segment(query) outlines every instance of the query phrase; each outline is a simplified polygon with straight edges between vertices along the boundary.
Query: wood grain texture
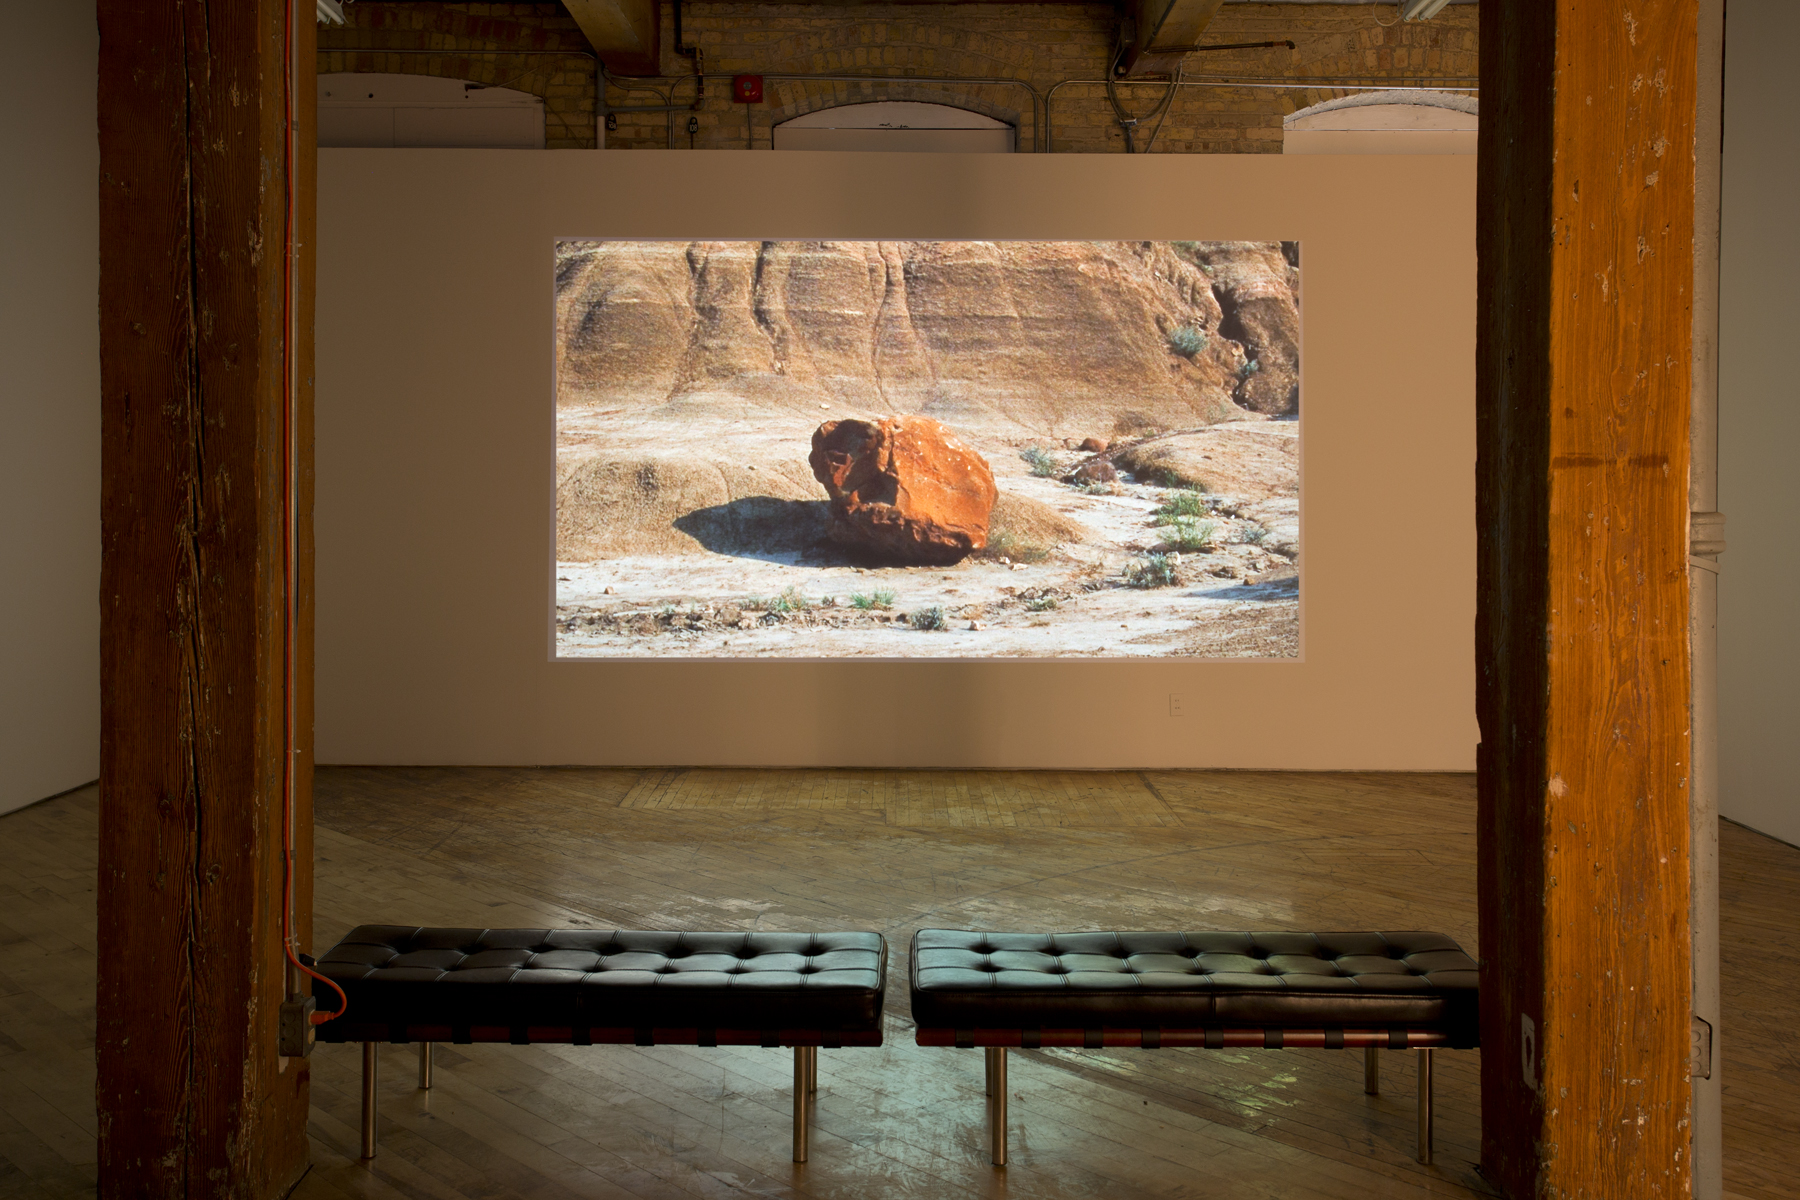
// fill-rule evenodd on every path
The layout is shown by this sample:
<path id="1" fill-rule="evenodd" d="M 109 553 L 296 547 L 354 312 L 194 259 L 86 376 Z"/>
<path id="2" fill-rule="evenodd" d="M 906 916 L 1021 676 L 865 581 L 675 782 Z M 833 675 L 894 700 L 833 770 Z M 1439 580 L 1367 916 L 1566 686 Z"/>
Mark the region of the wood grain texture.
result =
<path id="1" fill-rule="evenodd" d="M 812 1196 L 1319 1196 L 1485 1195 L 1469 1167 L 1478 1150 L 1478 1054 L 1438 1054 L 1439 1166 L 1411 1164 L 1411 1056 L 1384 1055 L 1383 1096 L 1363 1099 L 1359 1055 L 1346 1052 L 1037 1052 L 1012 1056 L 1014 1167 L 1000 1177 L 983 1162 L 979 1056 L 914 1048 L 901 1021 L 883 1051 L 823 1052 L 818 1151 L 805 1169 L 784 1162 L 787 1058 L 777 1051 L 679 1048 L 440 1047 L 434 1091 L 417 1093 L 409 1048 L 384 1050 L 382 1156 L 357 1163 L 358 1056 L 353 1046 L 317 1050 L 306 1200 L 348 1197 L 696 1196 L 748 1189 Z M 1204 923 L 1408 921 L 1445 927 L 1474 943 L 1473 784 L 1467 776 L 1093 775 L 1128 799 L 1152 784 L 1182 820 L 1178 828 L 1055 827 L 1009 833 L 965 824 L 901 831 L 842 812 L 785 818 L 715 809 L 678 814 L 622 810 L 619 800 L 660 771 L 346 771 L 321 772 L 320 935 L 326 942 L 375 911 L 478 924 L 641 922 L 659 909 L 685 908 L 694 922 L 778 925 L 824 919 L 1089 923 L 1114 915 Z M 93 1071 L 97 801 L 91 788 L 0 818 L 0 1196 L 92 1197 L 96 1179 Z M 1727 823 L 1722 830 L 1727 1193 L 1753 1200 L 1786 1200 L 1800 1171 L 1800 1068 L 1788 1033 L 1800 1019 L 1800 851 Z M 834 787 L 833 772 L 769 773 L 805 792 Z M 619 865 L 633 863 L 671 888 L 657 903 Z M 1108 891 L 1107 879 L 1134 871 L 1130 890 Z"/>
<path id="2" fill-rule="evenodd" d="M 1478 244 L 1478 509 L 1481 532 L 1478 595 L 1482 928 L 1490 930 L 1483 998 L 1485 1169 L 1510 1195 L 1613 1198 L 1684 1195 L 1688 1185 L 1688 809 L 1687 485 L 1691 319 L 1696 6 L 1693 0 L 1589 4 L 1484 6 Z M 1522 1053 L 1522 1019 L 1536 1023 L 1538 1054 Z"/>
<path id="3" fill-rule="evenodd" d="M 277 0 L 225 5 L 101 0 L 99 74 L 102 426 L 102 711 L 99 965 L 96 1038 L 99 1186 L 104 1196 L 274 1196 L 289 1188 L 305 1166 L 306 1063 L 278 1059 L 275 1032 L 284 974 L 279 940 L 285 617 L 282 586 L 282 246 L 286 235 L 283 82 L 283 5 Z M 296 92 L 311 96 L 310 52 Z"/>

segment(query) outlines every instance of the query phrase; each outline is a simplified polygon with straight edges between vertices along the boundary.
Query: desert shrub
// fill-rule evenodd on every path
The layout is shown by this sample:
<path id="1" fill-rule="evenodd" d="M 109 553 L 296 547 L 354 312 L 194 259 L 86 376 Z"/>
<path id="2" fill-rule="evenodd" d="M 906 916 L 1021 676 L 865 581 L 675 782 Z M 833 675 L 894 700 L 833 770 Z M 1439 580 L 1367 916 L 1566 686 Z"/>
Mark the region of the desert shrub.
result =
<path id="1" fill-rule="evenodd" d="M 982 555 L 988 558 L 1006 557 L 1014 562 L 1032 563 L 1042 561 L 1049 556 L 1049 548 L 1021 537 L 1007 530 L 991 531 Z"/>
<path id="2" fill-rule="evenodd" d="M 1206 548 L 1211 544 L 1217 526 L 1211 521 L 1197 521 L 1191 518 L 1178 518 L 1170 522 L 1169 532 L 1164 537 L 1164 543 L 1176 551 L 1198 551 Z"/>
<path id="3" fill-rule="evenodd" d="M 1020 457 L 1027 465 L 1032 475 L 1042 477 L 1055 477 L 1060 470 L 1053 457 L 1042 446 L 1026 446 L 1020 453 Z"/>
<path id="4" fill-rule="evenodd" d="M 1204 330 L 1195 325 L 1187 325 L 1179 328 L 1169 333 L 1167 339 L 1169 348 L 1178 355 L 1191 358 L 1204 350 L 1208 344 L 1208 337 Z"/>
<path id="5" fill-rule="evenodd" d="M 850 596 L 850 602 L 853 607 L 863 611 L 891 609 L 895 600 L 895 593 L 889 589 L 878 589 L 868 594 L 857 593 Z"/>
<path id="6" fill-rule="evenodd" d="M 1046 596 L 1025 601 L 1025 609 L 1030 612 L 1036 613 L 1054 610 L 1059 606 L 1055 597 Z"/>
<path id="7" fill-rule="evenodd" d="M 1124 571 L 1124 581 L 1127 587 L 1146 589 L 1171 586 L 1177 583 L 1176 566 L 1165 553 L 1151 553 L 1143 562 L 1129 564 Z"/>
<path id="8" fill-rule="evenodd" d="M 1239 535 L 1242 541 L 1254 545 L 1262 545 L 1269 535 L 1269 530 L 1259 524 L 1249 524 L 1240 529 Z"/>
<path id="9" fill-rule="evenodd" d="M 1152 513 L 1155 525 L 1170 525 L 1182 519 L 1191 519 L 1205 516 L 1210 510 L 1209 505 L 1201 490 L 1189 487 L 1166 497 L 1164 503 Z"/>
<path id="10" fill-rule="evenodd" d="M 909 617 L 910 623 L 914 629 L 923 631 L 942 630 L 947 627 L 947 619 L 944 609 L 940 606 L 929 606 L 914 612 Z"/>
<path id="11" fill-rule="evenodd" d="M 1117 493 L 1118 489 L 1116 483 L 1104 482 L 1086 482 L 1072 485 L 1073 489 L 1081 494 L 1092 495 L 1111 495 Z"/>
<path id="12" fill-rule="evenodd" d="M 1240 376 L 1245 378 L 1257 372 L 1260 368 L 1260 361 L 1255 359 L 1249 359 L 1239 369 Z"/>
<path id="13" fill-rule="evenodd" d="M 739 602 L 739 608 L 749 611 L 760 611 L 777 614 L 806 611 L 813 605 L 801 595 L 794 586 L 790 586 L 779 595 L 765 598 L 751 597 Z"/>

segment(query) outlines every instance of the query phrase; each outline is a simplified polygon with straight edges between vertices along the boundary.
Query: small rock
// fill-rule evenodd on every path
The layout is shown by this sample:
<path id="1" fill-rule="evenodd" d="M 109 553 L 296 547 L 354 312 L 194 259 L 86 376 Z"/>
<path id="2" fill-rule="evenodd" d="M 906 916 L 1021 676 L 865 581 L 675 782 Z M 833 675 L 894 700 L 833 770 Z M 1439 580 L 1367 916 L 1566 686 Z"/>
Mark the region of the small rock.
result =
<path id="1" fill-rule="evenodd" d="M 1014 571 L 1022 571 L 1027 569 L 1026 565 L 1021 563 L 1011 564 L 1010 569 Z"/>
<path id="2" fill-rule="evenodd" d="M 997 561 L 1002 565 L 1010 565 L 1011 561 L 1009 557 L 1005 556 L 1000 556 Z"/>
<path id="3" fill-rule="evenodd" d="M 747 630 L 754 628 L 755 621 L 749 617 L 742 617 L 737 623 L 738 628 Z"/>
<path id="4" fill-rule="evenodd" d="M 1082 452 L 1102 453 L 1108 450 L 1110 444 L 1104 439 L 1093 437 L 1087 437 L 1080 443 L 1079 448 Z"/>
<path id="5" fill-rule="evenodd" d="M 616 594 L 615 588 L 611 586 L 606 586 L 604 590 L 603 594 L 610 595 Z"/>
<path id="6" fill-rule="evenodd" d="M 985 627 L 984 623 L 980 621 L 971 621 L 969 627 L 970 631 L 982 631 Z"/>
<path id="7" fill-rule="evenodd" d="M 569 577 L 564 576 L 560 576 L 556 578 L 560 582 L 566 582 L 571 581 Z"/>
<path id="8" fill-rule="evenodd" d="M 1070 477 L 1072 482 L 1083 484 L 1104 483 L 1115 483 L 1118 478 L 1117 471 L 1109 461 L 1102 459 L 1094 459 L 1077 468 Z"/>

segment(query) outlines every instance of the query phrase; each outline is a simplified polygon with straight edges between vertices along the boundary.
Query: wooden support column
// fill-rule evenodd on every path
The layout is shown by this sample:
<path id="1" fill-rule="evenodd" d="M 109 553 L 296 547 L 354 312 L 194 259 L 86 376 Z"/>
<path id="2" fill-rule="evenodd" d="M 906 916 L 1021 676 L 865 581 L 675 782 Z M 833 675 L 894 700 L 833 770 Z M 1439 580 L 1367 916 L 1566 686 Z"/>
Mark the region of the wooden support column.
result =
<path id="1" fill-rule="evenodd" d="M 1696 0 L 1555 0 L 1542 4 L 1483 4 L 1478 237 L 1478 714 L 1481 722 L 1479 862 L 1483 971 L 1483 1171 L 1511 1197 L 1609 1200 L 1686 1195 L 1690 1182 L 1688 469 L 1693 247 Z"/>
<path id="2" fill-rule="evenodd" d="M 281 947 L 285 618 L 283 311 L 288 175 L 284 145 L 284 6 L 281 0 L 99 0 L 99 96 L 103 449 L 102 722 L 97 1038 L 100 1194 L 104 1197 L 283 1196 L 306 1169 L 307 1061 L 278 1057 L 277 1012 L 288 986 Z M 294 45 L 301 272 L 297 339 L 301 541 L 297 900 L 304 939 L 310 910 L 310 307 L 313 15 L 310 0 L 296 0 Z"/>

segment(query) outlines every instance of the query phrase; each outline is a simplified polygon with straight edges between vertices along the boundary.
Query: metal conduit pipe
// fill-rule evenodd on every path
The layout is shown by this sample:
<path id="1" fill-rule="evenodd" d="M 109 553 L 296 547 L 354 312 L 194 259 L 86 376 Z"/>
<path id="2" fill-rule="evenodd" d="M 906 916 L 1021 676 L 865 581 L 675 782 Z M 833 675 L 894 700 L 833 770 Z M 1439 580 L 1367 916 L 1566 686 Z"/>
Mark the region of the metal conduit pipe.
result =
<path id="1" fill-rule="evenodd" d="M 1132 80 L 1095 80 L 1067 79 L 1052 85 L 1044 97 L 1043 148 L 1044 152 L 1054 152 L 1054 137 L 1051 105 L 1057 91 L 1065 86 L 1080 85 L 1125 87 L 1150 86 L 1161 88 L 1205 87 L 1243 87 L 1268 90 L 1307 90 L 1316 88 L 1351 91 L 1447 91 L 1472 93 L 1478 90 L 1472 83 L 1447 80 L 1442 86 L 1396 86 L 1379 82 L 1308 79 L 1280 83 L 1184 78 L 1178 81 L 1162 79 Z"/>
<path id="2" fill-rule="evenodd" d="M 592 52 L 572 50 L 416 49 L 402 49 L 378 47 L 319 46 L 317 54 L 338 53 L 391 54 L 400 55 L 429 55 L 443 57 L 467 57 L 486 56 L 509 57 L 548 56 L 584 58 L 593 63 L 595 68 L 596 148 L 605 148 L 604 104 L 605 70 L 603 65 Z"/>

